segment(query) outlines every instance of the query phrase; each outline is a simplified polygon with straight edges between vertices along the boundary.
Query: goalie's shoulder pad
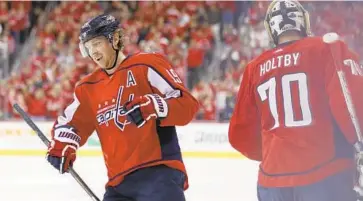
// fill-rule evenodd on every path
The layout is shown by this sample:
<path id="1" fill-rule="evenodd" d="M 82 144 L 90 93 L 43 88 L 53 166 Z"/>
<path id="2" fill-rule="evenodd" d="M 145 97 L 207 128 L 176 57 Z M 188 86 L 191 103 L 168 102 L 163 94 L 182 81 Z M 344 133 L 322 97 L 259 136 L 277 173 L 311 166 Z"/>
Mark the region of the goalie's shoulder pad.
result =
<path id="1" fill-rule="evenodd" d="M 329 44 L 334 43 L 340 40 L 339 37 L 339 35 L 338 34 L 334 32 L 332 32 L 324 34 L 322 38 L 323 38 L 323 42 L 327 43 Z"/>

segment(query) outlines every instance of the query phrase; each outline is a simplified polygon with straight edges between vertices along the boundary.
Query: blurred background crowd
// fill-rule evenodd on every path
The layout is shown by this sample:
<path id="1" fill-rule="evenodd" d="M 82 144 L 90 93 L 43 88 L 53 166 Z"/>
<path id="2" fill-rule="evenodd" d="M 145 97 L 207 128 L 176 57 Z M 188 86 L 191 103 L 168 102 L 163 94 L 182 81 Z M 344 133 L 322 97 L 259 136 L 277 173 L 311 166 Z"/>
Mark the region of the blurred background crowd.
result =
<path id="1" fill-rule="evenodd" d="M 146 1 L 140 2 L 124 1 L 50 2 L 40 1 L 36 2 L 0 1 L 0 22 L 1 26 L 0 45 L 0 119 L 16 119 L 20 117 L 12 110 L 12 104 L 18 103 L 36 120 L 54 120 L 72 100 L 74 87 L 77 81 L 98 67 L 88 58 L 82 58 L 78 48 L 78 38 L 80 26 L 88 19 L 104 12 L 112 14 L 121 21 L 126 37 L 125 55 L 142 51 L 164 52 L 172 63 L 176 71 L 201 104 L 196 120 L 227 121 L 231 116 L 244 68 L 249 61 L 272 46 L 262 24 L 269 1 L 204 1 L 158 2 Z M 363 44 L 361 27 L 363 27 L 363 2 L 310 2 L 303 2 L 303 6 L 309 11 L 313 33 L 318 36 L 328 32 L 336 32 L 359 54 L 363 54 Z"/>

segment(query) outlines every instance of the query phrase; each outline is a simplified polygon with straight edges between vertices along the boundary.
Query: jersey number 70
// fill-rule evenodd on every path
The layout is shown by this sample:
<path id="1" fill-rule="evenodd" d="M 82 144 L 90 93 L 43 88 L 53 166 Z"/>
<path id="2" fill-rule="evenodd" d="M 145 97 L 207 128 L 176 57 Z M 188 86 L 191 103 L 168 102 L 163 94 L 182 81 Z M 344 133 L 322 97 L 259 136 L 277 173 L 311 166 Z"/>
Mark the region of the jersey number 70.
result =
<path id="1" fill-rule="evenodd" d="M 284 118 L 284 126 L 289 127 L 293 127 L 306 126 L 312 123 L 312 116 L 309 104 L 309 98 L 307 81 L 307 77 L 305 73 L 296 73 L 294 74 L 289 74 L 281 76 L 281 86 L 277 86 L 276 79 L 275 77 L 270 78 L 270 79 L 257 87 L 257 90 L 262 101 L 268 100 L 271 114 L 275 121 L 274 126 L 270 129 L 278 128 L 280 125 L 279 120 L 279 116 L 277 106 L 277 98 L 276 93 L 277 87 L 281 87 L 283 104 Z M 291 82 L 297 82 L 298 87 L 299 101 L 299 105 L 302 114 L 302 118 L 298 120 L 295 119 L 294 116 L 293 104 L 291 90 Z"/>

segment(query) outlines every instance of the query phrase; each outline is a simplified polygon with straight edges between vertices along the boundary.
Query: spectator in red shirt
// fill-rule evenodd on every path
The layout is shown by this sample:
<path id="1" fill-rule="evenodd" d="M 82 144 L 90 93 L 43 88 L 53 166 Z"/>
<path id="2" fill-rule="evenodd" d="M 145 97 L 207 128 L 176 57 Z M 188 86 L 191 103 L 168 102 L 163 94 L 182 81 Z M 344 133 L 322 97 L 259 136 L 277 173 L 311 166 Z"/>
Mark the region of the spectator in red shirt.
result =
<path id="1" fill-rule="evenodd" d="M 46 119 L 47 111 L 47 100 L 44 91 L 42 87 L 37 87 L 34 92 L 33 94 L 28 94 L 30 95 L 26 98 L 26 102 L 28 107 L 28 112 L 30 116 L 32 116 L 33 119 L 38 120 L 44 120 Z"/>
<path id="2" fill-rule="evenodd" d="M 6 23 L 8 23 L 9 12 L 7 2 L 3 1 L 1 2 L 0 3 L 0 22 L 3 26 Z"/>
<path id="3" fill-rule="evenodd" d="M 210 49 L 211 45 L 210 41 L 207 36 L 203 34 L 203 29 L 199 28 L 195 27 L 197 28 L 194 28 L 195 31 L 191 33 L 191 40 L 189 45 L 187 61 L 188 65 L 188 86 L 191 90 L 194 85 L 200 81 L 201 74 L 203 70 L 203 67 L 206 55 L 206 52 Z"/>
<path id="4" fill-rule="evenodd" d="M 52 119 L 54 119 L 58 117 L 63 110 L 65 106 L 64 101 L 60 96 L 62 90 L 61 88 L 61 84 L 59 83 L 55 83 L 57 84 L 52 85 L 47 98 L 46 108 L 47 110 L 47 118 Z"/>
<path id="5" fill-rule="evenodd" d="M 197 119 L 202 120 L 216 120 L 216 96 L 215 91 L 212 85 L 203 81 L 201 81 L 193 88 L 192 92 L 193 96 L 197 99 L 201 106 L 196 117 Z"/>
<path id="6" fill-rule="evenodd" d="M 19 90 L 15 89 L 15 87 L 10 87 L 8 91 L 7 98 L 9 99 L 5 100 L 5 104 L 7 105 L 7 110 L 9 114 L 10 117 L 15 118 L 20 118 L 20 116 L 18 113 L 14 112 L 12 105 L 16 103 L 22 107 L 24 111 L 28 112 L 28 107 L 25 100 L 23 93 Z"/>
<path id="7" fill-rule="evenodd" d="M 24 4 L 18 4 L 16 8 L 12 7 L 10 12 L 9 19 L 10 30 L 11 30 L 15 38 L 17 43 L 19 43 L 23 44 L 25 41 L 27 34 L 27 27 L 28 29 L 30 24 L 29 17 L 29 13 L 27 12 Z"/>

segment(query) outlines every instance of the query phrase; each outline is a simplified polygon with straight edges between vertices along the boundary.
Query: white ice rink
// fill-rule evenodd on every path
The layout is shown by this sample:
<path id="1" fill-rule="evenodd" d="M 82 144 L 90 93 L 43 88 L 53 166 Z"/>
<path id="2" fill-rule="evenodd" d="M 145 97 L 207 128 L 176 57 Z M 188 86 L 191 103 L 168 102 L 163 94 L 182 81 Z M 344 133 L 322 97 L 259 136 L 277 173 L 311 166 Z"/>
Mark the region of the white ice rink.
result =
<path id="1" fill-rule="evenodd" d="M 69 175 L 61 175 L 47 163 L 43 157 L 0 156 L 0 201 L 92 201 L 73 178 Z M 190 183 L 190 187 L 186 192 L 187 201 L 257 201 L 256 190 L 257 163 L 243 159 L 217 159 L 195 158 L 184 158 L 189 175 Z M 78 157 L 75 165 L 75 169 L 95 193 L 98 197 L 102 198 L 104 191 L 104 185 L 106 181 L 106 176 L 104 164 L 101 157 Z"/>

